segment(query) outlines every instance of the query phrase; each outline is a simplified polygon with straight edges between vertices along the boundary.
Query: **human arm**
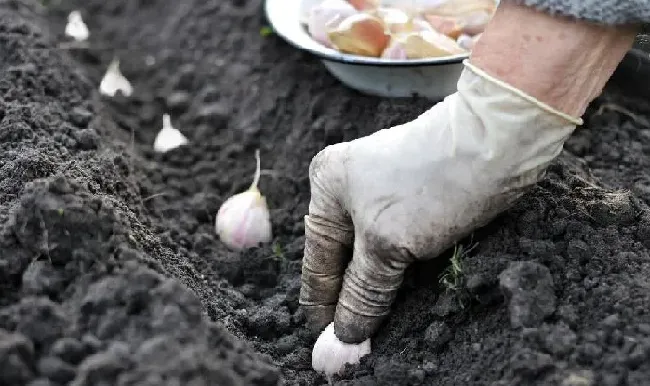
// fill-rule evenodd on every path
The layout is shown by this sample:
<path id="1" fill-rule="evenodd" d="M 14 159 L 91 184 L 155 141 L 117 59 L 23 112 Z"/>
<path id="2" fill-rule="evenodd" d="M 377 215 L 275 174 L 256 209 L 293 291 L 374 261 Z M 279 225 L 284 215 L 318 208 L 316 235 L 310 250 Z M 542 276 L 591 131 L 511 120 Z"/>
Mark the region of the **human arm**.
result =
<path id="1" fill-rule="evenodd" d="M 386 316 L 402 280 L 405 268 L 414 261 L 433 258 L 457 241 L 507 208 L 543 176 L 545 168 L 561 151 L 563 143 L 581 121 L 579 117 L 590 101 L 598 95 L 627 50 L 631 47 L 637 28 L 631 25 L 613 27 L 557 17 L 511 1 L 503 1 L 472 53 L 469 63 L 459 82 L 459 91 L 411 122 L 353 141 L 328 147 L 315 157 L 310 168 L 312 199 L 305 221 L 306 237 L 300 302 L 314 331 L 320 331 L 333 320 L 336 336 L 343 342 L 358 343 L 372 336 Z"/>

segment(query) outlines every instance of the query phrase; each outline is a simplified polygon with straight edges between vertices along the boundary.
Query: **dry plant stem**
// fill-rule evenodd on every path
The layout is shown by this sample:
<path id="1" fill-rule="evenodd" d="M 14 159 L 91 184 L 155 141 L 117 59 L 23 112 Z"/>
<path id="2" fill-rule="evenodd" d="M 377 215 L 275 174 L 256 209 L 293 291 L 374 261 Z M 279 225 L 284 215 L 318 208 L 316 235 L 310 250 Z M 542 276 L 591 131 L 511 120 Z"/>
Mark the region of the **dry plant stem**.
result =
<path id="1" fill-rule="evenodd" d="M 482 36 L 473 49 L 470 61 L 488 73 L 567 114 L 578 117 L 583 115 L 588 104 L 600 94 L 604 86 L 626 53 L 632 46 L 638 27 L 632 26 L 606 26 L 545 14 L 532 8 L 503 1 Z"/>

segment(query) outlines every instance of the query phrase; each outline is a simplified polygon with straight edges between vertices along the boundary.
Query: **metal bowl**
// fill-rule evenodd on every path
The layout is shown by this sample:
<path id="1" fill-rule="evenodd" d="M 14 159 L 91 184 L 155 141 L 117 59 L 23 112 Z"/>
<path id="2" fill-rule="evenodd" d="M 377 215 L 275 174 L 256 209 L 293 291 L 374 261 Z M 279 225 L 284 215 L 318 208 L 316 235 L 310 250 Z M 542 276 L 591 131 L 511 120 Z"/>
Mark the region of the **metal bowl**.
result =
<path id="1" fill-rule="evenodd" d="M 397 98 L 418 96 L 440 101 L 456 91 L 457 82 L 463 69 L 462 61 L 470 55 L 464 54 L 445 57 L 413 60 L 394 60 L 346 54 L 327 47 L 312 39 L 301 22 L 309 9 L 321 0 L 265 0 L 265 10 L 267 19 L 275 33 L 292 45 L 318 57 L 333 76 L 346 85 L 363 93 L 383 97 L 392 97 Z"/>

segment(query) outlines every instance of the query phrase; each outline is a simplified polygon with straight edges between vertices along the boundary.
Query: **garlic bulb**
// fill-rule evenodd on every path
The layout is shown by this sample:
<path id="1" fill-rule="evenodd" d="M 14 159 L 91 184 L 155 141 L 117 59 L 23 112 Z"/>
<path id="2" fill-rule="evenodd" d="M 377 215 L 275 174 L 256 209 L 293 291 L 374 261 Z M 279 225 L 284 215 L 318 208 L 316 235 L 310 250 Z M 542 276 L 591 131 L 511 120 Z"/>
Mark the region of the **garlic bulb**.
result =
<path id="1" fill-rule="evenodd" d="M 328 36 L 328 31 L 338 26 L 342 20 L 351 15 L 357 13 L 357 10 L 349 3 L 345 0 L 326 0 L 310 9 L 307 24 L 307 28 L 310 35 L 313 39 L 326 46 L 331 48 L 331 42 Z"/>
<path id="2" fill-rule="evenodd" d="M 115 58 L 109 65 L 107 70 L 100 84 L 100 93 L 107 96 L 114 97 L 118 90 L 125 96 L 130 97 L 133 91 L 133 88 L 129 81 L 123 76 L 119 68 L 119 59 Z"/>
<path id="3" fill-rule="evenodd" d="M 153 147 L 156 152 L 164 153 L 188 143 L 188 139 L 178 130 L 172 126 L 171 119 L 168 114 L 163 114 L 163 124 L 162 128 L 157 135 L 154 142 Z"/>
<path id="4" fill-rule="evenodd" d="M 346 364 L 357 364 L 363 356 L 371 353 L 371 345 L 370 338 L 359 344 L 350 344 L 340 341 L 336 336 L 334 330 L 334 323 L 332 322 L 326 327 L 317 340 L 312 351 L 312 367 L 315 371 L 322 372 L 328 377 L 342 372 Z"/>
<path id="5" fill-rule="evenodd" d="M 68 17 L 68 22 L 65 28 L 65 34 L 71 37 L 75 40 L 80 42 L 88 39 L 89 35 L 89 31 L 86 25 L 83 21 L 80 11 L 75 10 L 70 13 Z"/>
<path id="6" fill-rule="evenodd" d="M 246 191 L 235 195 L 227 199 L 218 210 L 215 227 L 221 241 L 231 249 L 240 250 L 256 247 L 260 244 L 269 242 L 272 238 L 272 232 L 269 212 L 265 197 L 261 193 L 258 188 L 261 169 L 259 150 L 255 153 L 257 165 L 252 185 Z"/>

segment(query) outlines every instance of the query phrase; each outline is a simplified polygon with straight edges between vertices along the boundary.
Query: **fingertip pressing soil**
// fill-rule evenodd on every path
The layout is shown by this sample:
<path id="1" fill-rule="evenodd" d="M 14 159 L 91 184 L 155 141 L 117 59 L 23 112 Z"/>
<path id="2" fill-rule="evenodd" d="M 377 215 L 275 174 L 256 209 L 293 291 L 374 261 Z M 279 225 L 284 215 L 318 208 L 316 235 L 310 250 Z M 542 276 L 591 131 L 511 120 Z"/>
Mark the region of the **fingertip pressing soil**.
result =
<path id="1" fill-rule="evenodd" d="M 311 371 L 311 338 L 298 303 L 304 230 L 302 220 L 309 202 L 308 164 L 319 149 L 412 119 L 432 104 L 424 100 L 394 101 L 359 95 L 336 82 L 317 60 L 260 31 L 264 24 L 260 1 L 189 0 L 185 1 L 137 0 L 45 2 L 0 0 L 0 233 L 0 384 L 15 385 L 186 385 L 304 385 L 327 384 L 327 379 Z M 509 211 L 467 239 L 457 261 L 462 269 L 439 283 L 452 250 L 438 260 L 414 266 L 408 274 L 391 316 L 373 341 L 373 353 L 333 381 L 342 385 L 650 385 L 650 284 L 650 178 L 647 155 L 650 151 L 650 105 L 609 90 L 585 114 L 586 125 L 578 129 L 540 184 Z M 273 244 L 244 252 L 229 251 L 215 236 L 214 217 L 224 199 L 249 187 L 255 167 L 254 150 L 260 148 L 263 172 L 260 188 L 271 207 L 274 236 Z M 115 57 L 136 91 L 131 97 L 101 97 L 96 90 L 109 62 Z M 166 112 L 191 143 L 162 155 L 153 152 L 152 145 Z M 79 8 L 92 34 L 85 48 L 69 41 L 63 34 L 67 14 Z"/>

